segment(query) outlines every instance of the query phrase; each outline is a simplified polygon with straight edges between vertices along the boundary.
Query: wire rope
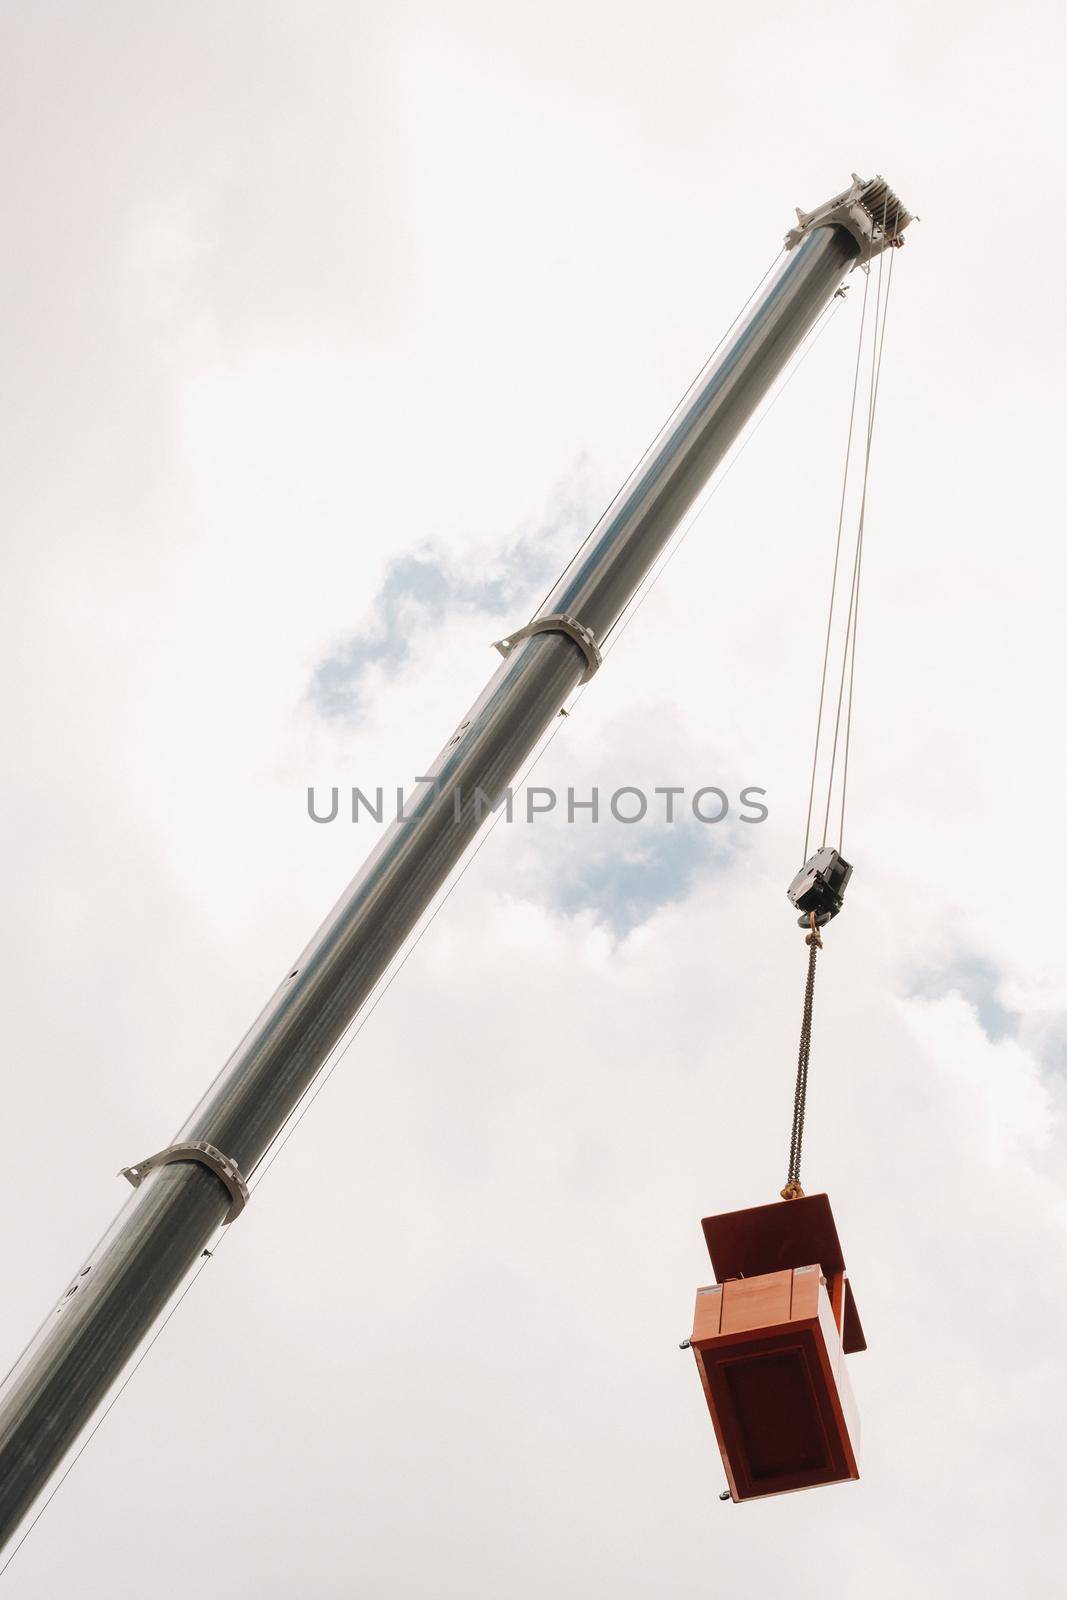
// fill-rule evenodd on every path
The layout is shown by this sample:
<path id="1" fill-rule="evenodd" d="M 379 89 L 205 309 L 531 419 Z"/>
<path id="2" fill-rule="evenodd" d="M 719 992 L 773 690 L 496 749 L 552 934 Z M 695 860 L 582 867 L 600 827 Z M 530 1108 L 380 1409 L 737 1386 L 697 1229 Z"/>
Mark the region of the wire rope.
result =
<path id="1" fill-rule="evenodd" d="M 827 843 L 843 711 L 846 697 L 845 689 L 854 643 L 854 630 L 858 609 L 862 546 L 881 361 L 887 304 L 883 299 L 883 271 L 885 255 L 884 249 L 879 255 L 874 322 L 871 346 L 867 420 L 860 505 L 841 664 L 822 831 L 822 846 Z M 843 828 L 844 813 L 842 808 L 841 823 Z"/>
<path id="2" fill-rule="evenodd" d="M 830 600 L 821 673 L 815 739 L 810 781 L 802 860 L 807 861 L 813 807 L 832 630 L 852 447 L 869 289 L 869 274 L 864 274 L 864 287 L 849 415 L 849 420 L 838 517 Z"/>

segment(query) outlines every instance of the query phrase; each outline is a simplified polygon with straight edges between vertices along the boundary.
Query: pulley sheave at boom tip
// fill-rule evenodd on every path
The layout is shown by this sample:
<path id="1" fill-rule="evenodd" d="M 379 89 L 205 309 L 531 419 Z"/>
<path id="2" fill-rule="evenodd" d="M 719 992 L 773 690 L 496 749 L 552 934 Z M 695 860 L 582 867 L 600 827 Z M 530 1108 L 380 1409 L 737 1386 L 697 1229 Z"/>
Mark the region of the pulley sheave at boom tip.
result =
<path id="1" fill-rule="evenodd" d="M 853 235 L 860 248 L 854 265 L 864 265 L 887 248 L 903 246 L 903 231 L 915 219 L 881 176 L 865 181 L 854 172 L 852 185 L 808 214 L 796 207 L 797 226 L 786 232 L 785 248 L 791 251 L 812 228 L 838 225 Z"/>
<path id="2" fill-rule="evenodd" d="M 135 1186 L 120 1216 L 80 1268 L 0 1389 L 0 1548 L 11 1538 L 145 1339 L 212 1254 L 208 1247 L 240 1209 L 352 1038 L 351 1026 L 374 1000 L 438 894 L 447 888 L 485 818 L 484 796 L 501 793 L 526 763 L 576 687 L 599 666 L 603 646 L 706 485 L 838 293 L 846 274 L 900 240 L 910 217 L 881 179 L 853 180 L 852 186 L 798 220 L 787 236 L 783 260 L 767 272 L 695 383 L 533 617 L 499 645 L 506 658 L 423 778 L 419 799 L 385 834 L 298 959 L 290 964 L 264 1009 L 170 1146 L 123 1172 Z"/>

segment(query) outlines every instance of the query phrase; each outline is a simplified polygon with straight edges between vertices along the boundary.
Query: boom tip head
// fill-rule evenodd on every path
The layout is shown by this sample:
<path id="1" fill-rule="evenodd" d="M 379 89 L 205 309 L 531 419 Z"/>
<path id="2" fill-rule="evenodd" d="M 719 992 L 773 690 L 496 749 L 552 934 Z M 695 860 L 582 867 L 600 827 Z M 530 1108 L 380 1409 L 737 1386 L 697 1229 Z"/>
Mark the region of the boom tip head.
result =
<path id="1" fill-rule="evenodd" d="M 855 264 L 864 265 L 887 248 L 903 245 L 903 232 L 914 218 L 880 174 L 866 181 L 854 173 L 851 186 L 808 214 L 797 208 L 798 224 L 785 235 L 786 249 L 791 249 L 809 232 L 817 227 L 840 226 L 853 235 L 860 248 Z"/>

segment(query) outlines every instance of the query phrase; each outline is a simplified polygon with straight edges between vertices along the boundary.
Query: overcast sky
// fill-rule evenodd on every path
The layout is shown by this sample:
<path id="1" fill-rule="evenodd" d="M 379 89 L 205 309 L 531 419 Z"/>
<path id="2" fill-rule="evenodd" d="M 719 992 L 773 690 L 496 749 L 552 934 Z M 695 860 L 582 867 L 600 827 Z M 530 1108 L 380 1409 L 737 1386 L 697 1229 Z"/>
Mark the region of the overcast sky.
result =
<path id="1" fill-rule="evenodd" d="M 11 1600 L 128 1596 L 596 1597 L 1043 1596 L 1059 1592 L 1061 1569 L 1067 983 L 1064 978 L 1062 421 L 1064 127 L 1060 6 L 568 4 L 110 3 L 0 5 L 5 165 L 4 354 L 5 1087 L 0 1370 L 14 1357 L 125 1195 L 116 1171 L 169 1139 L 373 842 L 374 825 L 308 821 L 306 786 L 411 784 L 493 670 L 489 642 L 523 622 L 770 262 L 787 225 L 860 172 L 882 171 L 920 218 L 896 261 L 870 491 L 847 848 L 856 876 L 821 963 L 804 1183 L 831 1193 L 870 1347 L 850 1361 L 863 1427 L 862 1482 L 740 1507 L 718 1503 L 723 1474 L 686 1337 L 696 1285 L 710 1281 L 700 1217 L 773 1199 L 783 1182 L 805 953 L 783 893 L 798 861 L 859 296 L 851 292 L 537 768 L 543 784 L 765 787 L 765 824 L 498 827 L 9 1569 Z"/>

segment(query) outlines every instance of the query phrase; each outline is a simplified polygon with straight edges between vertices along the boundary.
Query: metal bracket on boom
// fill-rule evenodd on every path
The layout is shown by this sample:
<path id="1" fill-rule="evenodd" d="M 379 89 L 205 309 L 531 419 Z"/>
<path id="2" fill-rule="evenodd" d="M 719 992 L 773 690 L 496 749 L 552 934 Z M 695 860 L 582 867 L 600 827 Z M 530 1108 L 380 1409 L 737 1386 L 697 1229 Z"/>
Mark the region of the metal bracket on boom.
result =
<path id="1" fill-rule="evenodd" d="M 601 665 L 602 657 L 591 630 L 567 614 L 550 614 L 534 620 L 513 634 L 494 642 L 493 647 L 506 659 L 521 639 L 544 632 L 559 632 L 570 638 L 579 646 L 586 658 L 587 667 L 580 681 L 583 685 L 591 678 Z"/>
<path id="2" fill-rule="evenodd" d="M 249 1199 L 248 1185 L 236 1162 L 226 1157 L 214 1146 L 205 1142 L 187 1142 L 175 1144 L 131 1166 L 121 1169 L 119 1175 L 124 1177 L 136 1188 L 151 1169 L 177 1162 L 191 1162 L 203 1165 L 219 1178 L 231 1196 L 231 1205 L 223 1224 L 228 1224 L 240 1214 Z"/>
<path id="3" fill-rule="evenodd" d="M 813 228 L 837 225 L 851 233 L 861 247 L 855 264 L 864 265 L 888 247 L 900 247 L 903 243 L 902 232 L 914 218 L 880 176 L 864 181 L 854 172 L 852 186 L 808 214 L 797 208 L 798 225 L 785 234 L 785 249 L 790 250 Z"/>

